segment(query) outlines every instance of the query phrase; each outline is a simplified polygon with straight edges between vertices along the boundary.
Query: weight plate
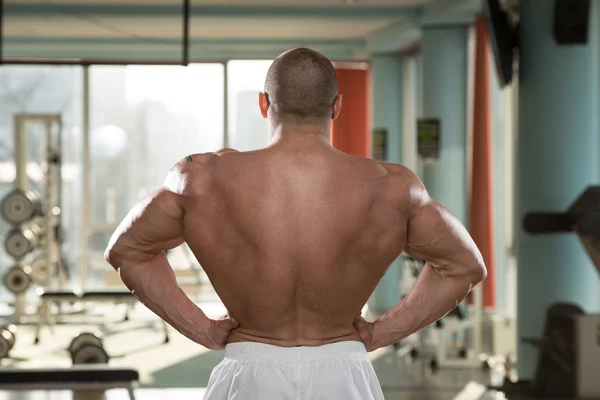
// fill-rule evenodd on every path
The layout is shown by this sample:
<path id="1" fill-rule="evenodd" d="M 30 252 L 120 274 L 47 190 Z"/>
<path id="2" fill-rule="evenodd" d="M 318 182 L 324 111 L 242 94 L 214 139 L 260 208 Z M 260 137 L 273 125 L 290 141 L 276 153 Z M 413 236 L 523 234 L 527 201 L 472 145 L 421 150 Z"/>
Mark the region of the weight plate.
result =
<path id="1" fill-rule="evenodd" d="M 72 360 L 73 364 L 107 364 L 109 360 L 108 354 L 104 350 L 104 349 L 96 344 L 87 343 L 82 346 L 76 351 L 72 355 Z"/>
<path id="2" fill-rule="evenodd" d="M 17 330 L 17 326 L 13 324 L 1 324 L 0 326 L 0 330 L 7 330 L 14 334 L 16 334 Z"/>
<path id="3" fill-rule="evenodd" d="M 12 336 L 12 340 L 10 343 L 10 349 L 12 349 L 13 348 L 16 341 L 16 337 L 17 331 L 18 330 L 16 325 L 12 324 L 7 324 L 9 325 L 4 325 L 3 328 L 7 330 L 11 335 Z"/>
<path id="4" fill-rule="evenodd" d="M 9 328 L 7 331 L 10 337 L 11 337 L 9 340 L 9 350 L 10 350 L 15 347 L 14 346 L 16 342 L 16 329 L 15 331 L 11 331 Z"/>
<path id="5" fill-rule="evenodd" d="M 7 341 L 8 345 L 8 349 L 9 351 L 14 347 L 15 343 L 15 334 L 16 330 L 17 329 L 13 330 L 10 328 L 15 326 L 14 325 L 10 325 L 8 326 L 4 326 L 0 327 L 0 336 L 1 336 Z"/>
<path id="6" fill-rule="evenodd" d="M 10 269 L 7 273 L 4 278 L 4 283 L 8 290 L 14 294 L 19 294 L 25 292 L 31 283 L 31 279 L 27 273 L 22 269 L 16 266 Z"/>
<path id="7" fill-rule="evenodd" d="M 83 332 L 74 338 L 71 342 L 69 346 L 68 350 L 72 355 L 78 351 L 79 349 L 88 344 L 92 344 L 99 347 L 103 347 L 103 343 L 101 339 L 96 335 L 90 332 Z"/>
<path id="8" fill-rule="evenodd" d="M 4 331 L 0 333 L 0 359 L 2 359 L 8 357 L 10 349 L 9 340 L 4 334 L 9 331 Z"/>
<path id="9" fill-rule="evenodd" d="M 3 219 L 12 224 L 20 224 L 30 220 L 39 212 L 40 206 L 39 197 L 32 191 L 24 191 L 19 189 L 15 189 L 7 194 L 3 199 L 0 207 Z"/>
<path id="10" fill-rule="evenodd" d="M 7 235 L 5 241 L 5 248 L 7 253 L 15 259 L 21 259 L 35 248 L 37 244 L 36 235 L 31 229 L 12 229 Z"/>

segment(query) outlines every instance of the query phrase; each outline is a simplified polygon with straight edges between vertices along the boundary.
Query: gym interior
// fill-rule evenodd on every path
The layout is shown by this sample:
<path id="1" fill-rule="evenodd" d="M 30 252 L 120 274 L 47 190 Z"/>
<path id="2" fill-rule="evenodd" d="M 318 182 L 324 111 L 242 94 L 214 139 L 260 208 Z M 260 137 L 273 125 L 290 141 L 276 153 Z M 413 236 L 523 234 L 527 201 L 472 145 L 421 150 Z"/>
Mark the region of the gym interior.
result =
<path id="1" fill-rule="evenodd" d="M 369 353 L 387 399 L 465 399 L 600 398 L 600 318 L 599 276 L 600 270 L 600 125 L 600 2 L 587 0 L 233 0 L 93 0 L 0 0 L 0 234 L 5 245 L 0 246 L 0 399 L 202 399 L 211 370 L 223 358 L 223 351 L 210 351 L 184 338 L 136 301 L 103 257 L 109 238 L 134 203 L 161 185 L 169 168 L 185 156 L 230 147 L 245 151 L 267 146 L 267 122 L 261 116 L 256 100 L 271 61 L 290 48 L 309 47 L 333 60 L 345 105 L 333 125 L 330 143 L 343 152 L 406 165 L 418 174 L 432 195 L 460 218 L 480 247 L 489 275 L 451 314 L 396 345 Z M 198 262 L 185 245 L 167 253 L 181 287 L 213 319 L 225 310 Z M 397 304 L 417 278 L 422 262 L 402 256 L 395 261 L 363 310 L 371 321 Z"/>

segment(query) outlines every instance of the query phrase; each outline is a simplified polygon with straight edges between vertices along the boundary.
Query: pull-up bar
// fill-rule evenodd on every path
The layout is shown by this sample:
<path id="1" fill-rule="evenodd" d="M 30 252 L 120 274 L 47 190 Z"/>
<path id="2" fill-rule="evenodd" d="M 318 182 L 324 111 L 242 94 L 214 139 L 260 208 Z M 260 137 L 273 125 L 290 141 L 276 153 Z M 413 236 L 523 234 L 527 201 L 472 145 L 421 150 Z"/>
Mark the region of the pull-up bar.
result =
<path id="1" fill-rule="evenodd" d="M 190 0 L 183 0 L 183 34 L 182 53 L 183 51 L 182 58 L 182 65 L 187 66 L 189 63 L 189 56 L 190 56 L 189 52 L 190 32 L 189 33 L 190 27 Z M 0 0 L 0 5 L 1 3 L 2 0 Z"/>

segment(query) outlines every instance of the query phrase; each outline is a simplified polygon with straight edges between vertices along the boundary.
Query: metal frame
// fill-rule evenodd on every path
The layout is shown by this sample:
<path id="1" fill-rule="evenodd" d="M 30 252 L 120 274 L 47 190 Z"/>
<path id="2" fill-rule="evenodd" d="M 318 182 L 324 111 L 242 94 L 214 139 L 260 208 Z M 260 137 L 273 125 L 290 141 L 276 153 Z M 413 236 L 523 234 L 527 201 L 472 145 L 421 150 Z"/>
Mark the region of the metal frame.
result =
<path id="1" fill-rule="evenodd" d="M 223 148 L 229 148 L 229 127 L 228 120 L 229 116 L 228 109 L 228 98 L 229 100 L 228 91 L 229 86 L 228 83 L 228 61 L 223 62 L 224 71 L 223 78 L 224 102 L 223 127 Z"/>
<path id="2" fill-rule="evenodd" d="M 15 188 L 23 190 L 27 190 L 29 186 L 26 172 L 27 160 L 27 144 L 28 142 L 26 134 L 24 121 L 22 120 L 22 116 L 14 116 L 14 157 L 16 177 L 15 178 Z"/>
<path id="3" fill-rule="evenodd" d="M 15 157 L 15 163 L 18 159 L 19 166 L 22 170 L 17 180 L 20 189 L 27 189 L 28 184 L 27 179 L 26 167 L 27 163 L 27 123 L 36 121 L 44 123 L 45 127 L 46 153 L 46 160 L 56 150 L 61 158 L 62 115 L 56 114 L 17 114 L 15 118 L 16 135 L 15 140 L 16 144 L 19 136 L 21 146 L 18 150 L 18 157 Z M 45 221 L 44 246 L 47 262 L 58 265 L 61 261 L 61 253 L 60 246 L 56 241 L 56 237 L 54 228 L 59 215 L 63 213 L 61 209 L 58 215 L 54 215 L 52 208 L 56 206 L 61 207 L 61 197 L 62 188 L 61 167 L 52 164 L 48 161 L 46 173 L 44 177 L 45 187 L 45 192 L 43 196 L 43 204 L 46 209 L 44 216 Z M 53 128 L 54 124 L 58 125 L 58 131 L 53 134 Z M 54 198 L 56 188 L 58 188 L 58 198 Z M 56 134 L 56 141 L 52 140 Z"/>
<path id="4" fill-rule="evenodd" d="M 62 191 L 62 180 L 60 176 L 60 166 L 56 170 L 56 165 L 51 164 L 48 159 L 57 146 L 61 146 L 62 116 L 58 114 L 15 114 L 14 119 L 14 159 L 16 172 L 15 189 L 28 190 L 29 186 L 27 173 L 28 151 L 27 123 L 35 121 L 45 123 L 46 160 L 48 169 L 44 178 L 45 182 L 45 192 L 43 196 L 43 204 L 46 209 L 43 227 L 44 232 L 43 239 L 45 254 L 48 263 L 56 264 L 58 273 L 60 272 L 61 254 L 61 247 L 56 242 L 54 227 L 58 216 L 52 214 L 52 208 L 56 206 L 61 207 L 57 202 L 61 200 L 60 195 L 57 200 L 53 198 L 55 188 L 58 187 L 58 192 Z M 25 313 L 25 293 L 15 295 L 13 319 L 18 322 Z M 53 124 L 58 124 L 56 143 L 52 140 L 54 136 L 52 132 Z M 24 260 L 18 260 L 15 265 L 23 267 Z M 60 182 L 52 182 L 56 178 Z M 62 150 L 58 147 L 58 153 Z M 54 175 L 58 174 L 58 178 Z"/>
<path id="5" fill-rule="evenodd" d="M 60 220 L 59 218 L 62 214 L 61 205 L 62 195 L 62 176 L 61 172 L 62 144 L 61 134 L 62 128 L 62 118 L 59 114 L 50 118 L 43 118 L 45 126 L 46 136 L 46 154 L 48 159 L 55 152 L 57 152 L 59 158 L 58 165 L 52 163 L 48 160 L 46 174 L 44 178 L 45 186 L 45 191 L 44 202 L 46 207 L 46 211 L 44 215 L 46 229 L 44 250 L 48 264 L 53 264 L 57 267 L 56 271 L 60 274 L 59 264 L 61 261 L 61 254 L 60 245 L 57 241 L 55 226 L 60 225 Z M 56 132 L 56 143 L 53 139 L 54 136 L 52 132 L 54 123 L 59 123 L 58 132 Z M 59 205 L 59 213 L 55 216 L 53 208 Z M 55 193 L 55 188 L 58 188 L 57 193 Z M 25 119 L 31 120 L 30 116 Z"/>
<path id="6" fill-rule="evenodd" d="M 106 59 L 84 58 L 38 58 L 16 57 L 10 57 L 3 60 L 3 64 L 20 65 L 42 65 L 46 66 L 50 65 L 59 66 L 82 66 L 105 65 L 116 66 L 139 65 L 177 66 L 182 66 L 181 61 L 177 61 L 153 59 L 143 60 L 145 59 Z M 217 59 L 194 60 L 190 59 L 189 63 L 195 63 L 199 64 L 208 63 L 223 63 L 228 61 L 224 59 L 219 58 Z"/>
<path id="7" fill-rule="evenodd" d="M 516 252 L 517 244 L 517 228 L 514 223 L 515 219 L 516 200 L 517 164 L 519 117 L 519 74 L 515 74 L 511 83 L 505 91 L 505 121 L 507 121 L 504 134 L 506 142 L 505 153 L 505 196 L 503 200 L 505 201 L 505 215 L 507 223 L 505 227 L 506 241 L 507 248 L 502 250 L 508 251 L 506 270 L 505 292 L 506 306 L 505 313 L 512 321 L 516 321 L 517 315 L 517 274 L 517 256 Z M 511 289 L 514 290 L 511 294 Z"/>
<path id="8" fill-rule="evenodd" d="M 90 97 L 89 66 L 84 66 L 83 71 L 82 116 L 82 174 L 81 178 L 82 186 L 82 197 L 80 237 L 81 248 L 80 259 L 80 268 L 81 290 L 85 290 L 87 284 L 89 261 L 89 256 L 88 245 L 90 233 L 90 188 Z"/>
<path id="9" fill-rule="evenodd" d="M 104 296 L 99 296 L 95 297 L 91 296 L 83 297 L 76 294 L 64 293 L 60 293 L 54 294 L 50 293 L 42 295 L 37 314 L 38 318 L 35 324 L 35 331 L 34 344 L 39 344 L 41 331 L 44 326 L 49 328 L 52 333 L 56 324 L 63 321 L 59 319 L 66 314 L 60 314 L 61 304 L 74 302 L 83 304 L 86 303 L 98 303 L 123 304 L 127 306 L 126 316 L 124 320 L 128 320 L 128 314 L 140 301 L 128 292 L 117 293 L 116 291 L 113 296 L 108 297 Z M 162 319 L 158 319 L 159 323 L 164 333 L 164 343 L 169 342 L 170 338 L 167 323 Z M 57 305 L 59 310 L 58 314 L 54 314 L 51 309 L 52 305 Z M 105 325 L 105 322 L 100 323 Z"/>

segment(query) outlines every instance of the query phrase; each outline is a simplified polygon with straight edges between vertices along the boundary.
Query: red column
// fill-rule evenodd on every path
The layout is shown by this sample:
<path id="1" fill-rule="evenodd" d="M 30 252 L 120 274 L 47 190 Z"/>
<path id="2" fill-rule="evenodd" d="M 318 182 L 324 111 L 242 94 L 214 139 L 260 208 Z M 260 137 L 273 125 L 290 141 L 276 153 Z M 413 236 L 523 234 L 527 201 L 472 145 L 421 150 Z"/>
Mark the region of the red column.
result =
<path id="1" fill-rule="evenodd" d="M 490 53 L 489 38 L 484 19 L 481 15 L 476 22 L 475 78 L 474 83 L 472 161 L 471 169 L 472 173 L 469 224 L 470 233 L 480 250 L 488 270 L 488 277 L 483 283 L 483 303 L 485 307 L 495 307 L 495 301 L 494 234 L 493 223 L 493 160 L 491 118 L 490 79 Z"/>
<path id="2" fill-rule="evenodd" d="M 370 124 L 369 101 L 369 71 L 364 69 L 336 69 L 338 80 L 339 92 L 343 97 L 343 102 L 342 109 L 338 118 L 333 123 L 331 138 L 332 145 L 339 150 L 360 157 L 371 157 L 371 150 L 369 128 Z"/>

